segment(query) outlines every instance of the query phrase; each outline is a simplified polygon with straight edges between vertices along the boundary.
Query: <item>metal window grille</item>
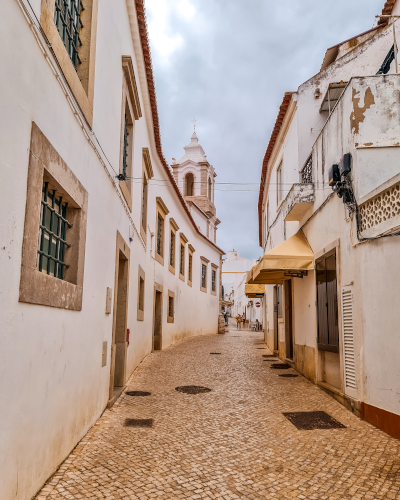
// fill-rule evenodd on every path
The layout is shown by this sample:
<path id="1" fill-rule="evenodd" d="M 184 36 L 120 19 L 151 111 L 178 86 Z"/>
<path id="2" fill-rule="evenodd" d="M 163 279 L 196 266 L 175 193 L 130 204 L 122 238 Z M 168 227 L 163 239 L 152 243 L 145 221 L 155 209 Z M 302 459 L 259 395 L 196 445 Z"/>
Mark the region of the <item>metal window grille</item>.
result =
<path id="1" fill-rule="evenodd" d="M 192 255 L 189 255 L 189 260 L 188 273 L 188 277 L 189 281 L 192 281 Z"/>
<path id="2" fill-rule="evenodd" d="M 202 264 L 202 288 L 206 288 L 206 265 L 204 264 Z"/>
<path id="3" fill-rule="evenodd" d="M 83 46 L 79 36 L 80 29 L 83 27 L 81 20 L 81 13 L 84 9 L 81 0 L 55 0 L 55 6 L 54 21 L 73 64 L 76 70 L 77 65 L 81 63 L 78 53 L 79 46 Z"/>
<path id="4" fill-rule="evenodd" d="M 216 274 L 215 270 L 212 270 L 212 291 L 215 292 L 216 286 Z"/>
<path id="5" fill-rule="evenodd" d="M 124 136 L 123 157 L 123 171 L 122 173 L 125 179 L 126 176 L 127 167 L 128 147 L 128 135 L 129 137 L 128 128 L 128 119 L 126 114 L 125 113 L 124 130 Z"/>
<path id="6" fill-rule="evenodd" d="M 162 219 L 160 215 L 158 213 L 157 226 L 157 254 L 161 256 L 163 254 L 161 253 L 162 247 Z"/>
<path id="7" fill-rule="evenodd" d="M 140 279 L 139 292 L 139 309 L 140 311 L 144 311 L 144 281 L 141 277 Z"/>
<path id="8" fill-rule="evenodd" d="M 312 183 L 313 181 L 312 168 L 312 155 L 310 155 L 302 169 L 300 173 L 301 177 L 301 183 Z"/>
<path id="9" fill-rule="evenodd" d="M 180 274 L 183 275 L 184 275 L 184 245 L 181 244 L 180 261 Z"/>
<path id="10" fill-rule="evenodd" d="M 174 260 L 175 242 L 175 235 L 173 231 L 171 231 L 170 251 L 170 264 L 173 268 L 174 266 Z"/>
<path id="11" fill-rule="evenodd" d="M 169 317 L 173 317 L 173 297 L 169 296 L 169 302 L 168 313 Z"/>
<path id="12" fill-rule="evenodd" d="M 56 197 L 56 189 L 50 193 L 48 187 L 48 182 L 45 182 L 42 191 L 41 209 L 39 230 L 38 253 L 38 268 L 40 272 L 44 272 L 60 279 L 64 279 L 64 268 L 70 266 L 65 263 L 65 248 L 72 246 L 66 242 L 66 235 L 67 229 L 73 226 L 67 219 L 67 215 L 68 203 L 63 203 L 62 197 Z"/>
<path id="13" fill-rule="evenodd" d="M 147 180 L 145 175 L 143 175 L 143 182 L 142 203 L 142 227 L 145 231 L 146 230 L 147 218 Z"/>

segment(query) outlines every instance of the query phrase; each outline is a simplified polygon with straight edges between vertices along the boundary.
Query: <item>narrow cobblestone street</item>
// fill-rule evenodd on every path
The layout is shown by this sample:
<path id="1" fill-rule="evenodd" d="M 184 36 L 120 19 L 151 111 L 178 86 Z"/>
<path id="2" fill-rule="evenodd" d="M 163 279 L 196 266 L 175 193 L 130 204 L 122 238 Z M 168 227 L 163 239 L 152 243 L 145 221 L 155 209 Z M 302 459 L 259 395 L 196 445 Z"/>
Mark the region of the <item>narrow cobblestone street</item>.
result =
<path id="1" fill-rule="evenodd" d="M 314 385 L 301 376 L 289 378 L 279 376 L 295 371 L 270 369 L 272 361 L 262 356 L 268 353 L 260 333 L 231 329 L 226 334 L 191 338 L 148 356 L 131 377 L 126 390 L 148 391 L 152 395 L 145 397 L 122 395 L 115 405 L 104 414 L 39 494 L 36 499 L 84 499 L 88 498 L 125 499 L 259 499 L 390 499 L 400 498 L 400 467 L 399 442 L 356 417 Z M 298 430 L 282 413 L 297 411 L 324 411 L 347 427 L 327 430 Z M 195 385 L 209 387 L 211 392 L 193 395 L 176 392 L 176 386 Z M 127 419 L 154 419 L 152 428 L 125 427 L 123 422 Z"/>

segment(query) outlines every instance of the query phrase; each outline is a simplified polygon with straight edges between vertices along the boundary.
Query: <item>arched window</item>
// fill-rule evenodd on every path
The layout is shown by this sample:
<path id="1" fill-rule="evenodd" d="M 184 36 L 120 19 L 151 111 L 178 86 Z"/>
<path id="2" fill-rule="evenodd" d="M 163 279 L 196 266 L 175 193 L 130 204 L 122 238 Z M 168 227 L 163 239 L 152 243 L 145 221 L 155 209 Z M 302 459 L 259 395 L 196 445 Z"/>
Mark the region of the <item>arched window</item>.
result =
<path id="1" fill-rule="evenodd" d="M 212 200 L 212 185 L 211 180 L 209 177 L 208 184 L 208 197 L 211 202 Z"/>
<path id="2" fill-rule="evenodd" d="M 194 196 L 194 177 L 192 173 L 188 173 L 186 177 L 186 196 Z"/>

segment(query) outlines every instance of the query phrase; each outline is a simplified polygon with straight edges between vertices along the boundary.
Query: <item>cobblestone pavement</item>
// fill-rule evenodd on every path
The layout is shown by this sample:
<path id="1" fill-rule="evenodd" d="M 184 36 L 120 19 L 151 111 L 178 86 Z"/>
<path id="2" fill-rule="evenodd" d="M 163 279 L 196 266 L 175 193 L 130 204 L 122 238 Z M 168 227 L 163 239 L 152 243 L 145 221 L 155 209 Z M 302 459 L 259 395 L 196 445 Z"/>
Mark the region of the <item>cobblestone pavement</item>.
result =
<path id="1" fill-rule="evenodd" d="M 283 371 L 270 368 L 271 363 L 261 356 L 266 353 L 259 333 L 231 330 L 225 334 L 191 338 L 148 356 L 131 377 L 127 389 L 152 392 L 149 397 L 134 397 L 124 394 L 111 409 L 107 410 L 39 494 L 37 499 L 176 499 L 338 499 L 400 499 L 400 465 L 399 442 L 359 419 L 303 377 L 283 378 L 278 375 Z M 343 429 L 300 431 L 281 413 L 286 412 L 323 410 L 347 427 Z M 185 385 L 199 385 L 213 389 L 209 393 L 193 395 L 179 393 L 174 388 Z M 153 428 L 124 427 L 125 418 L 154 419 Z M 295 373 L 290 369 L 284 373 Z"/>

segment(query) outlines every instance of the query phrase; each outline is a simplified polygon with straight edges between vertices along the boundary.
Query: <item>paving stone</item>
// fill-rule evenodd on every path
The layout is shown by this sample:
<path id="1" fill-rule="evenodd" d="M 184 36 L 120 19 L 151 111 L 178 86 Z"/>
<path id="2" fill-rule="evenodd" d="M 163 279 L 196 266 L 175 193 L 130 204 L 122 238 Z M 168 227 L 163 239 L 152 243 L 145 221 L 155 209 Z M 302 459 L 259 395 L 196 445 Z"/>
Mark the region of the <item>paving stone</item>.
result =
<path id="1" fill-rule="evenodd" d="M 251 499 L 372 500 L 400 499 L 400 442 L 362 421 L 302 376 L 295 378 L 279 378 L 279 370 L 271 370 L 262 356 L 270 351 L 257 349 L 264 346 L 259 332 L 231 329 L 224 335 L 200 336 L 182 341 L 164 350 L 147 356 L 131 377 L 125 390 L 150 392 L 151 396 L 141 397 L 122 395 L 112 408 L 107 410 L 38 494 L 35 500 L 96 499 L 120 500 Z M 347 427 L 342 429 L 298 430 L 282 413 L 323 411 Z M 174 388 L 189 385 L 208 387 L 212 392 L 194 395 L 177 392 Z M 154 419 L 153 428 L 123 427 L 127 419 Z M 210 352 L 221 352 L 221 356 L 210 356 Z"/>

